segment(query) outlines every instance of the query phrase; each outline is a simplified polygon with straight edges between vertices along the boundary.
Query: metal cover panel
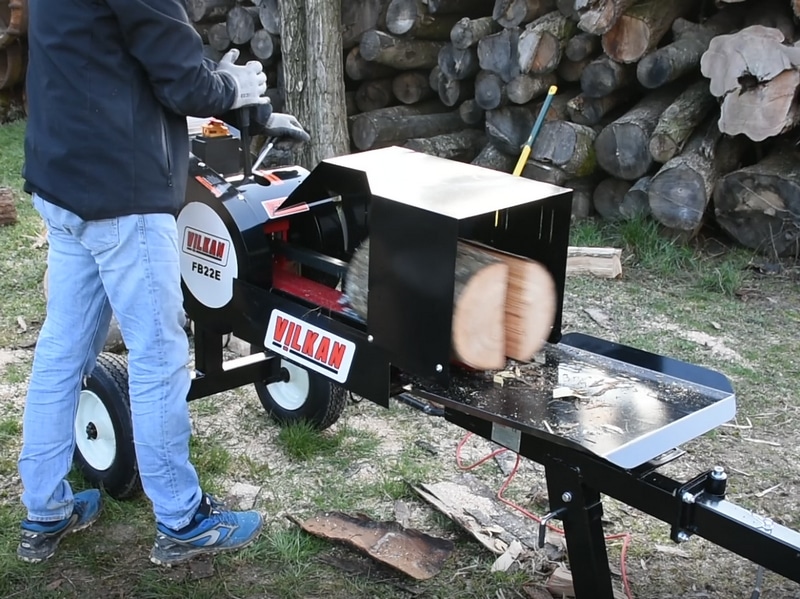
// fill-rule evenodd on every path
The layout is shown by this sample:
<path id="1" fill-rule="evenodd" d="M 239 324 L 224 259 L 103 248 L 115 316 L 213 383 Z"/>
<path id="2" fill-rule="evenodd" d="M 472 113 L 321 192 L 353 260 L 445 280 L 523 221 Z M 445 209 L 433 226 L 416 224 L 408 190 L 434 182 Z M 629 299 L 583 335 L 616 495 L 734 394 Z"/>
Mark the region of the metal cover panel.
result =
<path id="1" fill-rule="evenodd" d="M 398 147 L 390 147 L 328 159 L 324 162 L 366 173 L 372 195 L 444 215 L 459 220 L 564 194 L 569 198 L 570 190 L 549 184 L 470 164 L 433 156 Z"/>
<path id="2" fill-rule="evenodd" d="M 493 382 L 493 373 L 454 374 L 446 393 L 429 388 L 421 393 L 428 397 L 436 397 L 450 409 L 464 412 L 549 441 L 579 448 L 597 455 L 622 468 L 634 468 L 717 427 L 735 416 L 735 397 L 733 393 L 705 386 L 562 344 L 548 344 L 544 351 L 545 363 L 522 365 L 520 379 L 509 378 L 502 387 Z"/>

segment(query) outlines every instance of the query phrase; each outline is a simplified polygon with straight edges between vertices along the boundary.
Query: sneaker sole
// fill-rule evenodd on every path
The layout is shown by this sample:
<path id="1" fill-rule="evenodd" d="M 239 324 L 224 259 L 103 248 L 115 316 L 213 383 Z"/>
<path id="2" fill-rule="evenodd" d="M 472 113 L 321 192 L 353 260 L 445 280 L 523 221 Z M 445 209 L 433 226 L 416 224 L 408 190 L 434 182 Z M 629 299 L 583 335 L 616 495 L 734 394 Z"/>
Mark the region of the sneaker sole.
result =
<path id="1" fill-rule="evenodd" d="M 255 542 L 261 534 L 261 528 L 250 540 L 238 545 L 225 547 L 220 547 L 205 549 L 201 548 L 196 551 L 175 559 L 169 560 L 164 560 L 160 559 L 151 552 L 150 561 L 156 565 L 169 568 L 173 566 L 182 564 L 201 556 L 212 556 L 229 551 L 240 550 L 249 546 Z"/>
<path id="2" fill-rule="evenodd" d="M 48 560 L 54 556 L 60 543 L 66 536 L 86 529 L 92 526 L 96 522 L 100 515 L 101 510 L 98 510 L 98 512 L 93 519 L 90 520 L 81 525 L 72 528 L 59 537 L 51 553 L 44 557 L 31 557 L 20 554 L 19 548 L 17 552 L 17 558 L 22 562 L 34 564 L 41 563 Z"/>

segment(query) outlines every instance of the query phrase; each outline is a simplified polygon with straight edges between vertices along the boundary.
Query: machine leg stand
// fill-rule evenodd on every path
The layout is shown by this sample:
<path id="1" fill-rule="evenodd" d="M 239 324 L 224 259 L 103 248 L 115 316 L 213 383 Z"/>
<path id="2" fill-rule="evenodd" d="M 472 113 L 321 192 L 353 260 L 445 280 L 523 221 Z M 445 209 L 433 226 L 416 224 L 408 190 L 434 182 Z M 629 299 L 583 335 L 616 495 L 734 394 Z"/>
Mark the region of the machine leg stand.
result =
<path id="1" fill-rule="evenodd" d="M 546 475 L 550 508 L 551 512 L 559 511 L 562 518 L 576 599 L 614 599 L 604 533 L 601 521 L 603 510 L 599 492 L 584 486 L 579 472 L 566 465 L 552 465 L 546 467 Z"/>

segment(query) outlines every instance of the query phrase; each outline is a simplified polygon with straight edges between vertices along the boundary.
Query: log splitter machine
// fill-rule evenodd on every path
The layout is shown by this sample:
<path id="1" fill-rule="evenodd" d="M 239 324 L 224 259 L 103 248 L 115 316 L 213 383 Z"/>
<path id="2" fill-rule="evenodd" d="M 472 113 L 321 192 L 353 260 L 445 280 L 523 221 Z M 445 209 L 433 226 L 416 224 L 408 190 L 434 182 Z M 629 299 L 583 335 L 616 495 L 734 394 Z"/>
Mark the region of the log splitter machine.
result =
<path id="1" fill-rule="evenodd" d="M 310 171 L 298 166 L 254 169 L 245 127 L 239 139 L 230 135 L 194 135 L 186 202 L 178 217 L 185 310 L 194 324 L 194 374 L 188 401 L 252 383 L 268 413 L 280 423 L 308 420 L 321 429 L 332 425 L 343 411 L 347 391 L 386 407 L 393 398 L 436 415 L 544 466 L 551 512 L 543 520 L 562 520 L 577 599 L 610 599 L 614 597 L 601 517 L 603 493 L 667 523 L 676 544 L 698 535 L 791 580 L 800 582 L 800 533 L 725 500 L 728 473 L 712 466 L 689 480 L 673 480 L 658 469 L 683 453 L 679 447 L 735 417 L 735 392 L 725 375 L 696 365 L 579 333 L 562 334 L 561 325 L 572 196 L 572 190 L 393 146 L 324 160 Z M 556 284 L 557 304 L 554 323 L 540 356 L 540 387 L 496 386 L 491 376 L 463 368 L 450 357 L 457 240 L 467 238 L 544 264 Z M 84 382 L 76 423 L 76 463 L 88 479 L 120 499 L 138 491 L 124 357 L 102 353 L 93 374 Z M 353 252 L 369 236 L 368 317 L 362 318 L 349 308 L 340 288 Z M 600 385 L 605 389 L 591 405 L 553 395 L 557 387 L 579 388 Z M 223 338 L 230 333 L 251 344 L 252 356 L 225 359 Z"/>

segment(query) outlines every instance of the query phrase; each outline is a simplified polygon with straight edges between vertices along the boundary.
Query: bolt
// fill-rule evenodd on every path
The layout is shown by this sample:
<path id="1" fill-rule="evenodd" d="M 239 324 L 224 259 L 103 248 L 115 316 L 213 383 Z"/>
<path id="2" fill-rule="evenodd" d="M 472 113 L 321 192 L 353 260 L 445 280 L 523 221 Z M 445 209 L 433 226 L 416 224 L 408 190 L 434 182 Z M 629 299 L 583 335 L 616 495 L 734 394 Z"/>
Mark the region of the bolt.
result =
<path id="1" fill-rule="evenodd" d="M 436 365 L 435 369 L 437 373 L 441 373 L 443 370 L 443 366 L 440 364 L 436 364 Z"/>
<path id="2" fill-rule="evenodd" d="M 677 538 L 678 542 L 685 542 L 689 540 L 691 536 L 684 531 L 679 531 L 677 534 Z"/>
<path id="3" fill-rule="evenodd" d="M 727 480 L 727 474 L 722 466 L 715 466 L 712 470 L 711 474 L 711 478 L 718 480 Z"/>
<path id="4" fill-rule="evenodd" d="M 206 163 L 202 162 L 199 162 L 198 165 L 200 168 L 204 168 L 206 167 Z"/>
<path id="5" fill-rule="evenodd" d="M 374 339 L 373 335 L 368 335 L 367 337 L 367 341 L 370 343 L 371 343 L 375 340 Z"/>
<path id="6" fill-rule="evenodd" d="M 243 194 L 239 193 L 238 195 L 237 193 L 237 199 L 241 201 L 243 201 L 245 200 L 245 196 Z"/>
<path id="7" fill-rule="evenodd" d="M 766 516 L 763 520 L 763 527 L 765 531 L 769 534 L 773 533 L 772 532 L 774 523 L 772 519 Z"/>
<path id="8" fill-rule="evenodd" d="M 690 504 L 694 504 L 696 499 L 695 495 L 692 494 L 687 491 L 688 492 L 684 492 L 681 498 L 684 503 Z"/>
<path id="9" fill-rule="evenodd" d="M 562 494 L 561 498 L 564 503 L 569 503 L 571 502 L 573 498 L 571 492 L 567 491 L 566 491 Z"/>
<path id="10" fill-rule="evenodd" d="M 85 433 L 88 440 L 96 440 L 98 437 L 98 431 L 94 423 L 90 422 L 86 427 Z"/>

